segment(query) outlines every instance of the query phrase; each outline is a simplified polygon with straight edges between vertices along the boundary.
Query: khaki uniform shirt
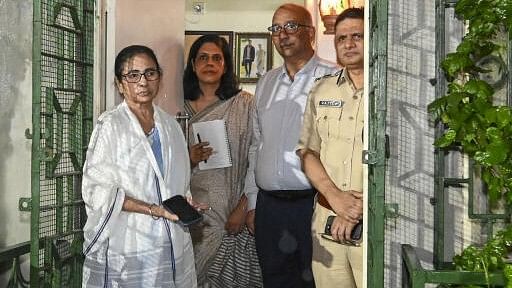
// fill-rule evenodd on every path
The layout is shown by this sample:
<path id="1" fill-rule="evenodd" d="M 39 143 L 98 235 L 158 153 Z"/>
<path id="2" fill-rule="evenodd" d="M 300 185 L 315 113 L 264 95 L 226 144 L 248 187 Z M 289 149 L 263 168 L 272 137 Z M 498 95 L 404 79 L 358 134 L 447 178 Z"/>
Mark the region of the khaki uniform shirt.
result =
<path id="1" fill-rule="evenodd" d="M 310 93 L 306 107 L 301 135 L 297 149 L 307 148 L 320 154 L 320 160 L 329 176 L 340 190 L 352 190 L 362 192 L 363 188 L 363 166 L 362 161 L 364 113 L 363 89 L 356 90 L 344 69 L 333 75 L 327 75 L 318 80 Z"/>

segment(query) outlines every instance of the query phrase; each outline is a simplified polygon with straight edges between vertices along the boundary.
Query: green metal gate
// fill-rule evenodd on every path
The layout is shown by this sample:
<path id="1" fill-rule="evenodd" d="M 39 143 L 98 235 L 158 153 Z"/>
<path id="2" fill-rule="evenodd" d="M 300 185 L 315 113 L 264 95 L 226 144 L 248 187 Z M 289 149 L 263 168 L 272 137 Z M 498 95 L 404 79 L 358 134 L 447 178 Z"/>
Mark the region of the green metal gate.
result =
<path id="1" fill-rule="evenodd" d="M 81 173 L 89 136 L 92 131 L 94 19 L 95 0 L 35 0 L 33 8 L 34 17 L 33 36 L 33 106 L 32 181 L 32 198 L 21 200 L 20 207 L 31 211 L 31 234 L 30 281 L 31 287 L 80 287 L 82 266 L 82 228 L 85 221 L 85 211 L 81 195 Z"/>
<path id="2" fill-rule="evenodd" d="M 454 254 L 460 253 L 463 247 L 471 243 L 481 243 L 494 234 L 505 222 L 509 222 L 511 213 L 509 206 L 497 211 L 489 207 L 484 186 L 479 178 L 478 172 L 474 169 L 472 161 L 463 159 L 466 157 L 459 146 L 450 150 L 436 148 L 435 152 L 434 197 L 430 200 L 434 208 L 434 243 L 433 264 L 435 270 L 424 269 L 419 261 L 416 249 L 409 245 L 402 245 L 403 267 L 403 279 L 404 287 L 425 287 L 426 283 L 440 284 L 444 287 L 448 284 L 504 286 L 505 280 L 502 273 L 498 273 L 486 275 L 482 272 L 455 271 L 451 260 Z M 463 25 L 456 18 L 454 11 L 457 0 L 436 0 L 435 30 L 436 36 L 436 67 L 435 92 L 436 98 L 445 94 L 447 90 L 446 80 L 441 67 L 441 62 L 446 56 L 448 52 L 452 52 L 458 43 L 450 43 L 450 37 L 449 32 L 453 30 L 453 25 Z M 495 90 L 494 99 L 495 103 L 512 105 L 512 80 L 510 76 L 512 64 L 511 34 L 503 33 L 496 40 L 508 51 L 502 55 L 494 55 L 487 59 L 492 64 L 488 68 L 495 69 L 500 68 L 490 83 Z M 464 239 L 455 241 L 453 231 L 461 228 L 456 226 L 456 220 L 471 227 L 471 239 Z M 467 210 L 463 211 L 466 215 L 456 214 L 464 220 L 456 219 L 449 212 L 454 206 L 453 201 L 460 201 L 459 205 L 466 206 Z M 444 127 L 439 124 L 436 128 L 436 138 L 442 135 Z M 464 169 L 452 169 L 463 163 Z M 467 199 L 461 196 L 467 193 Z"/>
<path id="3" fill-rule="evenodd" d="M 386 214 L 385 193 L 385 170 L 387 137 L 386 136 L 386 115 L 387 55 L 388 17 L 388 1 L 384 0 L 372 1 L 366 11 L 369 16 L 369 28 L 370 32 L 369 39 L 369 92 L 369 142 L 368 150 L 365 160 L 368 165 L 368 230 L 367 287 L 377 288 L 384 287 L 384 231 Z"/>

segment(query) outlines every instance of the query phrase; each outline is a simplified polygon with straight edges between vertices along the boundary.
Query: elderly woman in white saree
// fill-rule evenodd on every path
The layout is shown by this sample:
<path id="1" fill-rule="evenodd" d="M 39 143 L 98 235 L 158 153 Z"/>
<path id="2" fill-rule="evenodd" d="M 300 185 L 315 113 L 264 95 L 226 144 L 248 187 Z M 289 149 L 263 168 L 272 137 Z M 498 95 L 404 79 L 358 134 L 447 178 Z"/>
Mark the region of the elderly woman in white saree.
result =
<path id="1" fill-rule="evenodd" d="M 206 35 L 197 39 L 191 46 L 184 75 L 185 111 L 191 116 L 190 124 L 221 119 L 225 121 L 229 146 L 231 153 L 232 163 L 230 167 L 202 170 L 198 168 L 198 162 L 210 159 L 213 151 L 207 142 L 195 143 L 191 126 L 189 138 L 190 157 L 193 168 L 191 178 L 191 193 L 196 201 L 208 203 L 212 209 L 204 213 L 204 221 L 191 229 L 199 287 L 217 287 L 221 288 L 240 287 L 248 288 L 255 287 L 262 287 L 261 274 L 256 253 L 254 239 L 245 225 L 248 201 L 245 195 L 247 189 L 256 189 L 254 183 L 245 183 L 245 176 L 250 160 L 254 156 L 249 151 L 252 133 L 251 116 L 254 110 L 253 96 L 247 92 L 240 90 L 234 74 L 232 56 L 226 40 L 216 35 Z"/>
<path id="2" fill-rule="evenodd" d="M 99 118 L 90 140 L 83 176 L 82 191 L 88 218 L 84 230 L 84 252 L 83 287 L 163 287 L 188 288 L 197 286 L 192 245 L 189 231 L 176 223 L 177 216 L 170 213 L 161 206 L 163 200 L 175 195 L 186 195 L 189 190 L 189 157 L 184 137 L 179 124 L 169 115 L 152 103 L 158 91 L 161 71 L 155 55 L 151 49 L 144 46 L 128 46 L 119 53 L 115 61 L 116 86 L 125 100 L 113 110 L 103 113 Z"/>

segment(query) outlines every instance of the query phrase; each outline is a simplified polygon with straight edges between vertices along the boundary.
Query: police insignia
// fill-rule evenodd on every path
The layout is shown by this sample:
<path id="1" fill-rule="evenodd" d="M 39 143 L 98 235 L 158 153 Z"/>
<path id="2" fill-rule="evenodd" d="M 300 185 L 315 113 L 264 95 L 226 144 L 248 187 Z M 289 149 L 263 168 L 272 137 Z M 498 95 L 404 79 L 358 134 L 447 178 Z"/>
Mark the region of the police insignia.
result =
<path id="1" fill-rule="evenodd" d="M 322 107 L 326 107 L 341 108 L 343 104 L 343 101 L 339 100 L 320 100 L 319 102 L 319 106 Z"/>

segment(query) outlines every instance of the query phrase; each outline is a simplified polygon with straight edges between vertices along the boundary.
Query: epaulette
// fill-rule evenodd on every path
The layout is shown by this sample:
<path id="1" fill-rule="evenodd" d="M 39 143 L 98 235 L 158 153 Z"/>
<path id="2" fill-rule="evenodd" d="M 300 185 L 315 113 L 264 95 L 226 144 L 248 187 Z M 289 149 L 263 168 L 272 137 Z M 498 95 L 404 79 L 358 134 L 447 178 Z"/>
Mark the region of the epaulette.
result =
<path id="1" fill-rule="evenodd" d="M 315 81 L 316 82 L 322 79 L 336 76 L 336 73 L 335 75 L 331 74 L 328 74 L 324 75 L 320 77 L 315 78 L 314 82 Z"/>

